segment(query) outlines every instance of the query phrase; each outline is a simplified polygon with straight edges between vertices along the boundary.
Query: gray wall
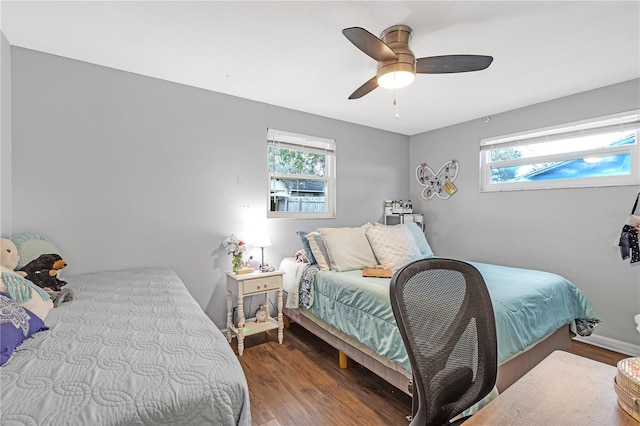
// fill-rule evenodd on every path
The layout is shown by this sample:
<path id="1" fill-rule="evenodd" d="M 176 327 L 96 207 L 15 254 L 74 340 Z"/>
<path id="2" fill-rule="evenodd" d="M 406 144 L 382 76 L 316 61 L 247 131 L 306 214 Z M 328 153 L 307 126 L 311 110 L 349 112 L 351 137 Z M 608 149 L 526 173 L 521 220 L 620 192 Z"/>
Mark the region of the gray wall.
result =
<path id="1" fill-rule="evenodd" d="M 11 228 L 11 138 L 11 52 L 9 43 L 4 34 L 0 30 L 0 143 L 0 236 L 9 235 Z"/>
<path id="2" fill-rule="evenodd" d="M 298 220 L 272 219 L 267 221 L 273 245 L 265 250 L 266 262 L 277 265 L 283 256 L 293 256 L 301 246 L 294 231 L 322 226 L 350 226 L 381 219 L 383 199 L 408 196 L 409 137 L 303 113 L 20 48 L 12 47 L 13 99 L 13 233 L 39 232 L 57 242 L 69 264 L 67 274 L 134 267 L 165 266 L 176 270 L 191 293 L 217 325 L 223 328 L 226 308 L 224 271 L 231 269 L 231 259 L 219 245 L 229 234 L 248 235 L 253 223 L 266 217 L 266 131 L 268 127 L 336 139 L 337 149 L 337 218 L 333 220 Z"/>
<path id="3" fill-rule="evenodd" d="M 617 236 L 638 190 L 637 186 L 491 193 L 478 193 L 478 139 L 639 107 L 639 81 L 633 81 L 493 116 L 488 124 L 481 119 L 414 136 L 403 136 L 23 49 L 11 47 L 13 144 L 5 141 L 6 116 L 3 111 L 3 159 L 6 146 L 13 150 L 12 196 L 7 197 L 3 186 L 2 212 L 13 213 L 12 233 L 3 229 L 3 235 L 37 231 L 57 241 L 70 264 L 67 274 L 142 266 L 167 266 L 177 271 L 196 300 L 220 327 L 224 326 L 225 298 L 224 271 L 230 268 L 230 260 L 219 244 L 229 233 L 249 234 L 252 224 L 265 219 L 265 134 L 268 127 L 337 139 L 338 155 L 338 217 L 334 220 L 267 220 L 273 246 L 264 250 L 268 262 L 277 265 L 282 257 L 292 255 L 300 247 L 294 231 L 322 226 L 350 226 L 381 219 L 382 199 L 411 198 L 417 210 L 426 213 L 429 240 L 438 255 L 552 271 L 570 278 L 588 295 L 604 320 L 596 335 L 635 346 L 640 342 L 631 317 L 640 311 L 640 269 L 622 261 L 609 240 Z M 454 157 L 462 167 L 456 183 L 460 190 L 448 200 L 423 200 L 413 170 L 423 160 L 435 169 Z M 3 106 L 10 100 L 4 93 L 5 64 L 3 53 Z"/>
<path id="4" fill-rule="evenodd" d="M 635 330 L 634 315 L 640 313 L 640 265 L 630 266 L 629 261 L 622 262 L 617 248 L 611 246 L 610 240 L 617 238 L 640 188 L 634 186 L 479 193 L 479 139 L 640 108 L 640 88 L 639 79 L 623 83 L 492 116 L 488 124 L 483 118 L 411 137 L 411 196 L 415 206 L 426 214 L 428 239 L 437 255 L 528 268 L 548 270 L 566 277 L 576 284 L 590 299 L 603 320 L 596 330 L 596 335 L 634 345 L 640 344 L 640 334 Z M 435 170 L 451 158 L 460 161 L 460 171 L 455 183 L 459 190 L 450 199 L 442 200 L 436 197 L 427 201 L 421 198 L 421 190 L 413 171 L 423 161 Z"/>

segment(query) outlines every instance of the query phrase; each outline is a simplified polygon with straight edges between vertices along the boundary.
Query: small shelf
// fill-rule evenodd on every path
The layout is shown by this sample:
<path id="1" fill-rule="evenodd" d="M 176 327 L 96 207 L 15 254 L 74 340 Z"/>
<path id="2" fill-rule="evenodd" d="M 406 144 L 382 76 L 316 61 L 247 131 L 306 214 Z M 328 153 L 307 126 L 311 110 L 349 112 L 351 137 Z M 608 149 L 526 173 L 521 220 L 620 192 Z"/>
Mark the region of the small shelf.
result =
<path id="1" fill-rule="evenodd" d="M 241 333 L 246 337 L 255 334 L 278 328 L 279 326 L 278 322 L 273 318 L 269 317 L 266 322 L 256 322 L 255 318 L 250 318 L 245 321 L 245 325 L 243 329 L 240 329 L 236 327 L 231 327 L 231 329 L 235 335 L 239 335 Z"/>
<path id="2" fill-rule="evenodd" d="M 384 225 L 389 225 L 406 223 L 415 222 L 423 231 L 425 230 L 424 215 L 420 213 L 394 213 L 390 214 L 384 214 Z"/>

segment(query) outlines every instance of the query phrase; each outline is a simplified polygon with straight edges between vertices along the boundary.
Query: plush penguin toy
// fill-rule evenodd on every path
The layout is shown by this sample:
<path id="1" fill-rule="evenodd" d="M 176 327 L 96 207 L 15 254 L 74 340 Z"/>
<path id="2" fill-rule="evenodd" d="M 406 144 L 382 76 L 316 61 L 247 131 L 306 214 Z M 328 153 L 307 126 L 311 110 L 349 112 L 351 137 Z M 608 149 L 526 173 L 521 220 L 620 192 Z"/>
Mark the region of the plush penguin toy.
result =
<path id="1" fill-rule="evenodd" d="M 31 281 L 39 287 L 45 289 L 47 288 L 53 291 L 60 291 L 62 286 L 66 285 L 66 281 L 58 279 L 58 271 L 67 266 L 67 263 L 57 254 L 42 254 L 37 258 L 28 263 L 17 271 L 26 273 L 25 278 Z"/>

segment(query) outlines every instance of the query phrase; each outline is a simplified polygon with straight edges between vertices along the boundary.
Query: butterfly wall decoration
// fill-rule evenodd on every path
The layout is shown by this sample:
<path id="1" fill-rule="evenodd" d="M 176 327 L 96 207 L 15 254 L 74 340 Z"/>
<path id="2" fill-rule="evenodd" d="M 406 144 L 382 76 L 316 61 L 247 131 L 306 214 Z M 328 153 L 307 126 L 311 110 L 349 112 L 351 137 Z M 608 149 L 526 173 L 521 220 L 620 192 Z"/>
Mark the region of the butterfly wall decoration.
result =
<path id="1" fill-rule="evenodd" d="M 419 183 L 425 187 L 422 192 L 422 196 L 425 200 L 429 200 L 435 195 L 443 199 L 448 198 L 458 190 L 453 183 L 458 173 L 459 167 L 459 163 L 455 160 L 451 160 L 443 165 L 436 174 L 426 163 L 421 163 L 416 169 L 416 177 Z"/>

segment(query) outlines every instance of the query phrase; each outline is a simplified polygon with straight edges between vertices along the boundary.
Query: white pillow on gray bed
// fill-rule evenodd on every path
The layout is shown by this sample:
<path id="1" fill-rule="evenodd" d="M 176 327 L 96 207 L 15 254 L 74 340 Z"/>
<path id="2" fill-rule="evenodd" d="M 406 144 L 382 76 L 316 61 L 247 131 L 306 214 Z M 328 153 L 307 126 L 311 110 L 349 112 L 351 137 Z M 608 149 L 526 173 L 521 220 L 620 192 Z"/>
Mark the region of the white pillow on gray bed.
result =
<path id="1" fill-rule="evenodd" d="M 377 259 L 384 268 L 395 269 L 422 257 L 420 250 L 412 233 L 407 226 L 402 225 L 400 226 L 373 226 L 366 230 L 366 235 Z"/>
<path id="2" fill-rule="evenodd" d="M 318 228 L 326 247 L 331 267 L 335 271 L 345 271 L 362 269 L 377 264 L 377 260 L 365 234 L 366 229 L 372 226 L 368 223 L 360 227 Z"/>

